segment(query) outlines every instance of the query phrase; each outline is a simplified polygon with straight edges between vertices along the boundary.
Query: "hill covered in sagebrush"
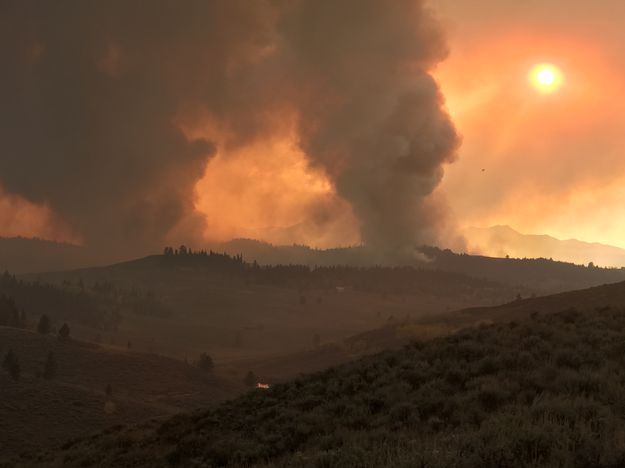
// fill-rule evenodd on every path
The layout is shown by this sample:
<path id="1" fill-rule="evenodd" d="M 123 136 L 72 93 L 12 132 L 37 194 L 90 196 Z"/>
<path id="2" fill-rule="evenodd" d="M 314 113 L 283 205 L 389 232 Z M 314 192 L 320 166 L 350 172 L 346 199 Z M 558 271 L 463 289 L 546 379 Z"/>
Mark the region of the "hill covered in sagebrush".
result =
<path id="1" fill-rule="evenodd" d="M 607 307 L 597 311 L 579 312 L 573 309 L 549 314 L 538 313 L 519 323 L 503 323 L 464 330 L 454 335 L 425 342 L 415 342 L 397 351 L 389 351 L 265 390 L 256 390 L 212 410 L 177 416 L 169 420 L 118 430 L 66 444 L 65 449 L 22 460 L 27 464 L 54 466 L 247 466 L 308 466 L 347 467 L 400 466 L 447 467 L 620 467 L 625 463 L 625 360 L 625 310 Z"/>

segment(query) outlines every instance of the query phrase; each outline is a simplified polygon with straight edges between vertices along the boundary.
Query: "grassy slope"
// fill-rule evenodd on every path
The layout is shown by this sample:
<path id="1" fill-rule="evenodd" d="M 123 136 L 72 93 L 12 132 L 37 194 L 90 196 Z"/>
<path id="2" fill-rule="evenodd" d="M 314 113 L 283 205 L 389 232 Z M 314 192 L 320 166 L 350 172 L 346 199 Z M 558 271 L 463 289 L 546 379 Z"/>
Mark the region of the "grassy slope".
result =
<path id="1" fill-rule="evenodd" d="M 617 467 L 625 465 L 625 314 L 622 308 L 606 308 L 591 312 L 568 311 L 536 315 L 520 323 L 500 324 L 468 329 L 451 336 L 413 344 L 396 351 L 389 351 L 262 391 L 254 391 L 211 410 L 176 416 L 164 423 L 156 422 L 111 432 L 70 444 L 64 450 L 42 455 L 38 462 L 50 466 L 80 466 L 98 461 L 103 466 L 301 466 L 364 467 L 368 466 L 489 467 Z M 32 458 L 23 462 L 37 465 Z"/>
<path id="2" fill-rule="evenodd" d="M 499 303 L 513 298 L 517 291 L 513 288 L 461 275 L 436 272 L 417 272 L 407 276 L 406 291 L 390 293 L 353 287 L 338 293 L 336 286 L 345 286 L 351 275 L 360 280 L 359 272 L 324 278 L 320 281 L 298 280 L 284 274 L 286 281 L 268 284 L 250 279 L 247 271 L 239 272 L 222 271 L 202 263 L 203 259 L 183 258 L 168 259 L 160 255 L 109 267 L 35 276 L 47 281 L 60 282 L 67 278 L 75 284 L 80 278 L 87 284 L 106 281 L 128 288 L 135 286 L 151 290 L 174 312 L 170 318 L 126 314 L 116 333 L 101 333 L 105 343 L 124 344 L 129 338 L 136 349 L 153 350 L 162 354 L 193 359 L 201 352 L 208 351 L 219 363 L 313 350 L 313 335 L 319 334 L 323 343 L 341 341 L 347 337 L 382 325 L 392 316 L 399 319 L 410 315 L 414 318 L 469 306 Z M 392 274 L 389 270 L 371 271 L 369 279 L 375 289 L 377 277 Z M 95 333 L 86 331 L 82 338 L 92 340 Z M 300 303 L 303 296 L 306 304 Z"/>
<path id="3" fill-rule="evenodd" d="M 74 437 L 99 431 L 114 424 L 137 422 L 153 417 L 173 414 L 180 411 L 209 405 L 233 396 L 240 391 L 239 387 L 179 361 L 161 356 L 112 349 L 77 341 L 63 342 L 52 336 L 43 336 L 29 331 L 0 327 L 0 355 L 2 359 L 9 348 L 17 354 L 22 371 L 21 379 L 14 383 L 4 371 L 0 371 L 0 437 L 0 453 L 6 454 L 33 448 L 48 447 Z M 43 371 L 45 359 L 50 351 L 54 353 L 57 369 L 56 377 L 49 381 L 37 376 Z M 112 386 L 115 411 L 109 414 L 105 411 L 107 383 Z"/>
<path id="4" fill-rule="evenodd" d="M 522 320 L 534 313 L 546 313 L 557 312 L 573 308 L 588 311 L 592 311 L 606 307 L 618 308 L 625 305 L 625 282 L 620 282 L 556 294 L 518 300 L 501 305 L 484 307 L 473 307 L 451 312 L 447 312 L 416 320 L 387 324 L 386 326 L 355 335 L 345 340 L 346 346 L 351 348 L 358 347 L 376 351 L 400 346 L 415 338 L 420 339 L 446 335 L 467 327 L 495 322 Z"/>

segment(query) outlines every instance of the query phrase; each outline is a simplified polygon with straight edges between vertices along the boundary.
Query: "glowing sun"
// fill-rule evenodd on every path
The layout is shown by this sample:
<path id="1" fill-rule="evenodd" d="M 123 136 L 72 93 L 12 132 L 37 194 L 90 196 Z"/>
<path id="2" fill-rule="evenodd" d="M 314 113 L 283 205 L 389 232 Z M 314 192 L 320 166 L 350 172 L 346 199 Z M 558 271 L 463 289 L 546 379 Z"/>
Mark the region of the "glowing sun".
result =
<path id="1" fill-rule="evenodd" d="M 544 93 L 552 93 L 559 89 L 563 81 L 563 77 L 561 71 L 556 66 L 546 63 L 545 63 L 534 66 L 530 73 L 530 80 L 535 88 Z"/>

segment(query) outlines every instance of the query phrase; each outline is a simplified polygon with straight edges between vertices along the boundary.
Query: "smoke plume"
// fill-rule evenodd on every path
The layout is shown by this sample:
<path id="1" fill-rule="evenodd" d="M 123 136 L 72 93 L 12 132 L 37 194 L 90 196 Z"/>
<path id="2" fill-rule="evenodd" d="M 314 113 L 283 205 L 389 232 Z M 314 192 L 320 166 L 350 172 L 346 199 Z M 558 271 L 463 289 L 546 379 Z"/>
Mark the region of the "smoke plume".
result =
<path id="1" fill-rule="evenodd" d="M 169 239 L 195 239 L 210 227 L 195 209 L 195 188 L 213 154 L 270 137 L 283 126 L 279 116 L 295 120 L 298 143 L 313 167 L 327 173 L 339 196 L 352 205 L 365 243 L 396 248 L 430 239 L 438 215 L 428 198 L 443 176 L 443 164 L 452 160 L 459 139 L 443 107 L 442 97 L 429 72 L 446 54 L 444 38 L 433 17 L 420 0 L 292 0 L 160 0 L 66 1 L 7 0 L 0 5 L 0 57 L 4 71 L 0 86 L 3 111 L 0 121 L 0 185 L 8 192 L 49 207 L 90 245 L 113 251 L 133 252 L 151 250 Z M 212 125 L 199 137 L 193 137 L 188 129 L 208 120 Z"/>

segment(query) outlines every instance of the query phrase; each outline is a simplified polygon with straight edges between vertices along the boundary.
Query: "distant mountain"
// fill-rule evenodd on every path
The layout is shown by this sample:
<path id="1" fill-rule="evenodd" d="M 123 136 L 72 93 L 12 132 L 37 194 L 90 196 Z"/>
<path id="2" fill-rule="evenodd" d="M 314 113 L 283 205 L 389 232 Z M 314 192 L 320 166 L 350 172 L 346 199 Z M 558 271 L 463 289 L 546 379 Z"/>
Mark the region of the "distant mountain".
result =
<path id="1" fill-rule="evenodd" d="M 470 246 L 479 245 L 492 245 L 494 257 L 462 254 L 427 246 L 415 247 L 414 251 L 391 254 L 365 246 L 342 247 L 330 249 L 317 249 L 302 245 L 275 245 L 251 239 L 238 239 L 206 246 L 218 252 L 225 252 L 231 255 L 242 255 L 245 261 L 268 265 L 345 266 L 360 267 L 383 266 L 410 266 L 423 269 L 437 269 L 506 283 L 515 287 L 529 288 L 545 293 L 550 293 L 576 289 L 625 280 L 625 269 L 587 268 L 587 264 L 592 261 L 596 265 L 625 265 L 625 249 L 571 240 L 562 241 L 546 236 L 525 236 L 509 228 L 501 226 L 484 230 L 477 229 L 470 231 L 476 241 Z M 100 256 L 86 248 L 36 239 L 14 238 L 0 238 L 0 271 L 7 270 L 13 273 L 39 273 L 72 270 L 109 264 L 113 260 Z M 517 250 L 503 250 L 504 245 L 517 245 Z M 567 257 L 574 263 L 555 260 Z M 508 251 L 511 258 L 504 258 Z"/>
<path id="2" fill-rule="evenodd" d="M 579 264 L 587 264 L 591 262 L 596 265 L 608 267 L 625 267 L 625 249 L 598 243 L 589 243 L 573 239 L 562 240 L 546 235 L 531 235 L 519 233 L 510 227 L 500 225 L 487 228 L 472 227 L 465 230 L 464 234 L 469 246 L 469 253 L 482 254 L 497 257 L 503 257 L 508 256 L 518 258 L 552 258 L 557 260 Z"/>
<path id="3" fill-rule="evenodd" d="M 25 238 L 21 237 L 5 238 L 0 237 L 0 272 L 7 271 L 17 274 L 64 270 L 73 269 L 107 263 L 104 259 L 82 247 L 70 244 L 61 243 L 34 238 Z"/>

